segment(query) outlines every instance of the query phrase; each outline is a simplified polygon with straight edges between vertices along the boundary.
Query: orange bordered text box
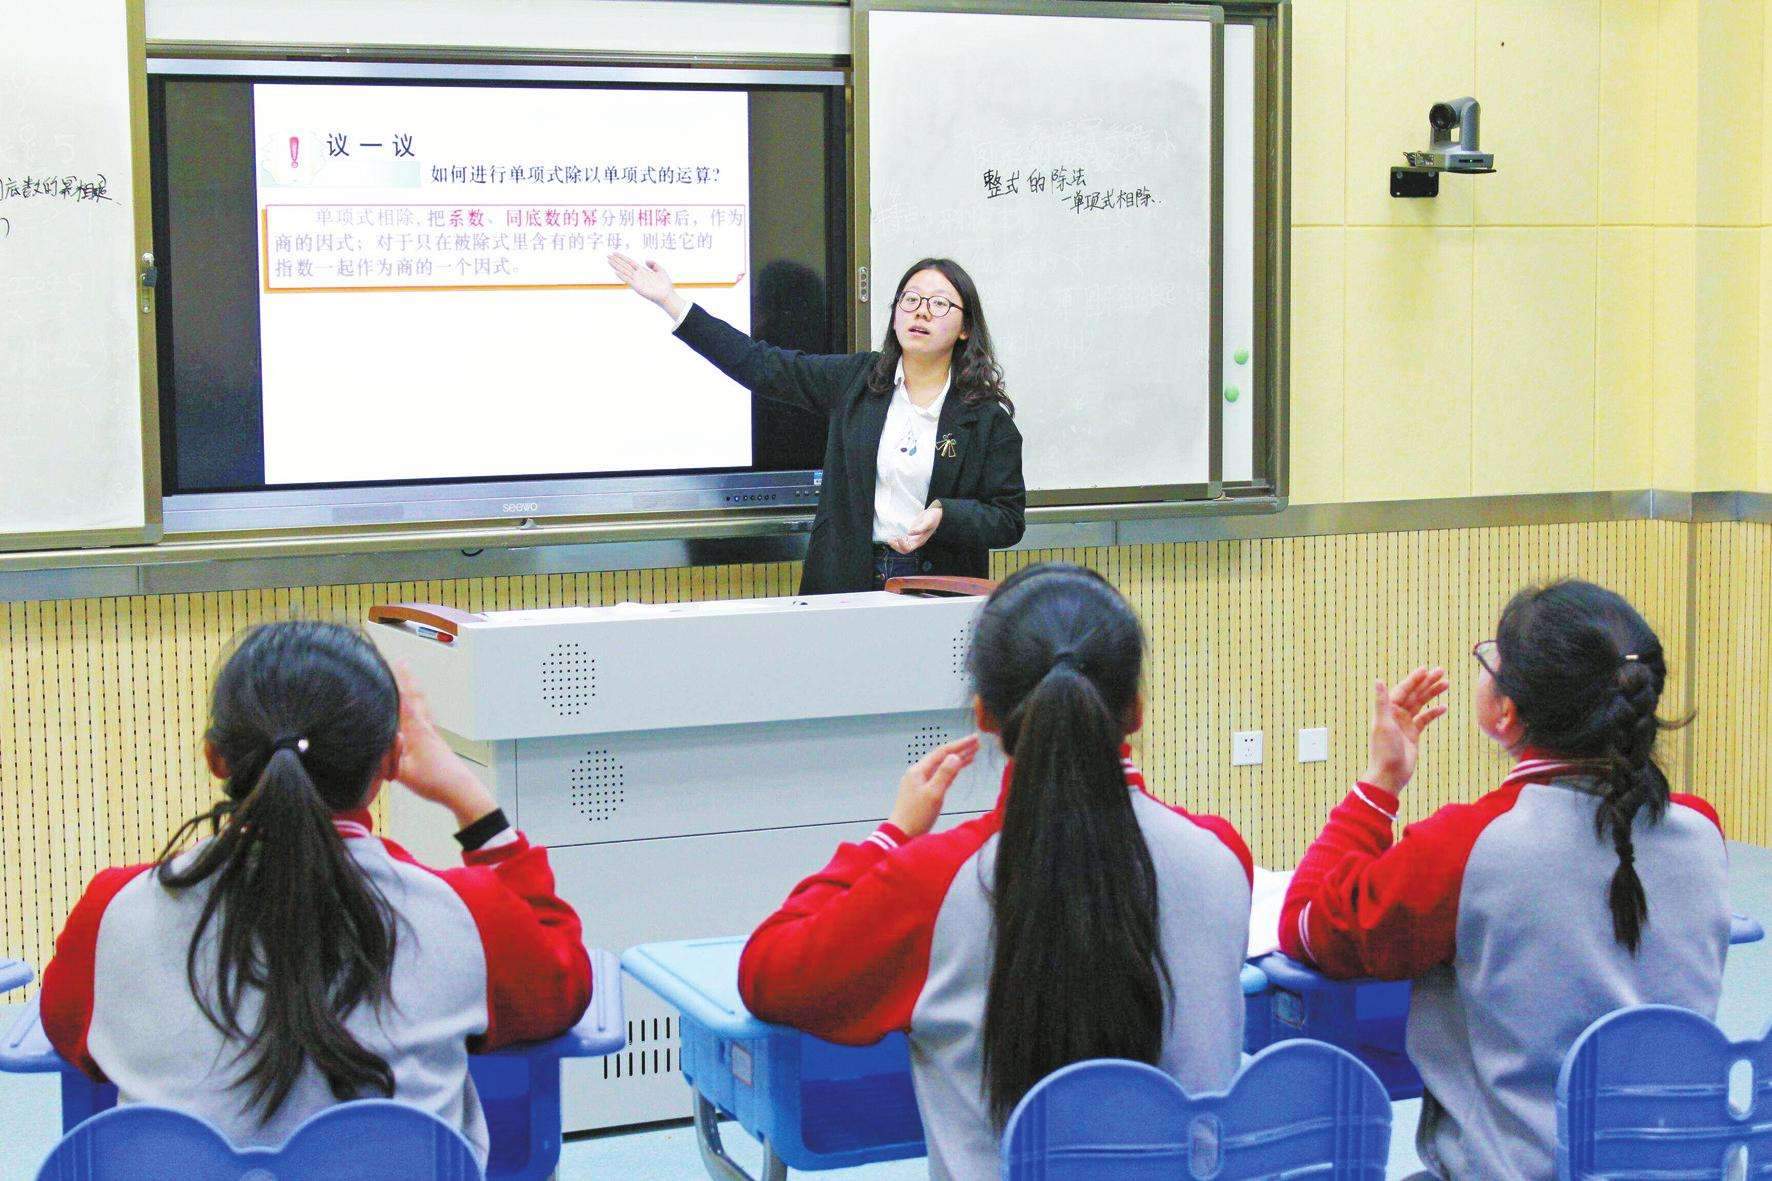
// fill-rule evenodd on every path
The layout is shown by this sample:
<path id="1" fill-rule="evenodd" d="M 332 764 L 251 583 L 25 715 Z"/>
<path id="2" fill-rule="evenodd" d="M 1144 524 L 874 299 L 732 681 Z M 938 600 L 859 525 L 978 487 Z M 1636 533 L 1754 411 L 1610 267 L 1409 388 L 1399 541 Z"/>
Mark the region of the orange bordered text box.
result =
<path id="1" fill-rule="evenodd" d="M 613 250 L 660 262 L 683 288 L 734 287 L 748 266 L 749 237 L 748 210 L 739 204 L 634 204 L 539 202 L 518 204 L 321 203 L 265 205 L 261 211 L 261 283 L 265 294 L 437 290 L 617 289 L 623 286 L 611 273 L 604 258 Z"/>

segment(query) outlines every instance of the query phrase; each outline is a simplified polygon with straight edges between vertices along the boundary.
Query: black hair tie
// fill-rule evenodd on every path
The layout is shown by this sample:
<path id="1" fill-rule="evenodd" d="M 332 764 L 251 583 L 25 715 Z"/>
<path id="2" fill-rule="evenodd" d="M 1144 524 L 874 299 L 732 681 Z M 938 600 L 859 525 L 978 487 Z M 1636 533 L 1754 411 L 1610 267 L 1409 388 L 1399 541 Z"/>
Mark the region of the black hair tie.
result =
<path id="1" fill-rule="evenodd" d="M 274 740 L 270 748 L 272 754 L 282 750 L 292 750 L 299 756 L 307 752 L 310 746 L 309 740 L 302 736 L 291 735 L 280 737 Z"/>
<path id="2" fill-rule="evenodd" d="M 1082 671 L 1082 660 L 1075 649 L 1064 649 L 1055 653 L 1049 672 L 1062 667 L 1067 667 L 1074 671 Z"/>

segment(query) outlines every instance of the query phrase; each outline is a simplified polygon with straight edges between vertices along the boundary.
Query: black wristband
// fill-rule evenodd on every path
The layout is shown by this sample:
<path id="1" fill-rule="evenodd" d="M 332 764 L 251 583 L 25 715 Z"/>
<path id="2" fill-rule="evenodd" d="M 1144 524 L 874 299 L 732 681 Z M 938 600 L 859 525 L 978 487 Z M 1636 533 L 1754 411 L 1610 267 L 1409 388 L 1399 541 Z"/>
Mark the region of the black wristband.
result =
<path id="1" fill-rule="evenodd" d="M 465 852 L 474 851 L 482 847 L 489 841 L 511 826 L 502 809 L 495 809 L 458 832 L 454 836 Z"/>

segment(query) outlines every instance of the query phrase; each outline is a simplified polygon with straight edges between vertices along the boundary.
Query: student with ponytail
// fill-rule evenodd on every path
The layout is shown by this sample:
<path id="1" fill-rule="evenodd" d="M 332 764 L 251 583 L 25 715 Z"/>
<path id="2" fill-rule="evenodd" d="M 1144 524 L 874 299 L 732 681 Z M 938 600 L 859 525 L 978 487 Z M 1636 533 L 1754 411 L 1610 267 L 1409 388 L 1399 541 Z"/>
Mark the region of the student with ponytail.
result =
<path id="1" fill-rule="evenodd" d="M 1450 804 L 1392 839 L 1401 792 L 1413 776 L 1420 734 L 1446 710 L 1435 701 L 1448 687 L 1443 669 L 1418 669 L 1393 690 L 1376 685 L 1369 770 L 1334 812 L 1293 877 L 1280 921 L 1281 949 L 1335 977 L 1414 978 L 1407 1045 L 1426 1087 L 1417 1142 L 1428 1176 L 1455 1181 L 1546 1181 L 1555 1176 L 1555 1081 L 1565 1052 L 1589 1023 L 1616 1008 L 1647 1003 L 1675 1004 L 1715 1018 L 1730 929 L 1725 846 L 1715 812 L 1698 797 L 1673 794 L 1654 757 L 1667 672 L 1662 645 L 1641 615 L 1616 593 L 1587 582 L 1564 581 L 1519 592 L 1502 612 L 1496 636 L 1472 648 L 1479 667 L 1474 706 L 1479 727 L 1516 760 L 1501 787 L 1471 804 Z"/>
<path id="2" fill-rule="evenodd" d="M 1251 863 L 1247 847 L 1228 823 L 1163 805 L 1148 793 L 1123 741 L 1142 723 L 1142 634 L 1131 608 L 1100 576 L 1079 567 L 1046 564 L 1019 571 L 999 587 L 980 613 L 968 662 L 979 729 L 998 735 L 1010 760 L 994 810 L 942 833 L 930 833 L 952 779 L 977 753 L 976 735 L 940 748 L 905 773 L 891 818 L 861 843 L 842 845 L 826 868 L 803 882 L 751 938 L 740 965 L 741 996 L 756 1015 L 850 1045 L 872 1042 L 895 1030 L 907 1032 L 933 1178 L 995 1177 L 1000 1128 L 1019 1099 L 1047 1073 L 1078 1060 L 1114 1056 L 1156 1064 L 1194 1091 L 1223 1087 L 1237 1069 L 1242 1041 L 1241 967 L 1248 935 Z"/>
<path id="3" fill-rule="evenodd" d="M 116 1083 L 122 1101 L 172 1106 L 209 1119 L 238 1146 L 278 1144 L 318 1109 L 352 1098 L 391 1097 L 426 1109 L 462 1131 L 485 1161 L 488 1136 L 467 1068 L 467 1053 L 559 1034 L 587 1007 L 592 981 L 577 917 L 556 895 L 546 853 L 509 828 L 490 795 L 435 731 L 421 699 L 397 680 L 366 638 L 328 623 L 285 621 L 248 632 L 217 676 L 204 752 L 224 798 L 179 829 L 155 863 L 100 872 L 69 917 L 42 981 L 43 1027 L 61 1054 L 95 1078 Z M 432 871 L 371 833 L 370 802 L 388 780 L 455 813 L 466 866 Z"/>

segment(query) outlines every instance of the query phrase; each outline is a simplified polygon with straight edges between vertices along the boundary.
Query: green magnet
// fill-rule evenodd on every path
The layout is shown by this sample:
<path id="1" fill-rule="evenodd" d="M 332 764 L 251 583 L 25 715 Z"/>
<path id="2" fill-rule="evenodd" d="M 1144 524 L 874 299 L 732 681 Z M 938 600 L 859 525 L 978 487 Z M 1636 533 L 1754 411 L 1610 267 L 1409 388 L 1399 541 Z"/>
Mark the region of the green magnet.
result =
<path id="1" fill-rule="evenodd" d="M 1250 354 L 1248 348 L 1244 348 L 1236 351 L 1233 355 L 1233 359 L 1237 365 L 1244 365 L 1248 363 Z"/>
<path id="2" fill-rule="evenodd" d="M 1238 387 L 1231 385 L 1226 385 L 1223 392 L 1226 401 L 1233 403 L 1237 401 L 1240 395 Z"/>

